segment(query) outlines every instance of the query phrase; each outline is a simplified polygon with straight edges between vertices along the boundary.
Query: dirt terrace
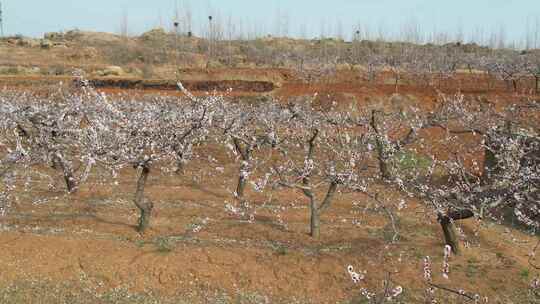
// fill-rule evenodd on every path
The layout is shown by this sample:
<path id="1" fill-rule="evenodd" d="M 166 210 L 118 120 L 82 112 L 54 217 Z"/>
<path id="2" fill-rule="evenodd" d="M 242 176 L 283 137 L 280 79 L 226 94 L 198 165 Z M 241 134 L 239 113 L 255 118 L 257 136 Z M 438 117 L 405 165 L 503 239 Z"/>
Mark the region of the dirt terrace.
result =
<path id="1" fill-rule="evenodd" d="M 206 303 L 345 303 L 360 296 L 360 287 L 378 289 L 387 271 L 397 271 L 391 279 L 404 287 L 403 303 L 421 303 L 425 286 L 422 281 L 422 260 L 427 254 L 433 258 L 435 280 L 456 288 L 463 288 L 486 295 L 496 303 L 507 303 L 510 298 L 525 295 L 531 274 L 522 274 L 527 268 L 528 254 L 536 239 L 513 229 L 486 222 L 481 224 L 472 220 L 460 222 L 470 248 L 451 260 L 451 281 L 445 281 L 439 274 L 443 246 L 440 227 L 433 214 L 416 200 L 405 198 L 406 206 L 398 212 L 401 237 L 397 244 L 390 245 L 386 242 L 392 235 L 386 219 L 363 194 L 340 193 L 333 205 L 322 217 L 322 237 L 317 241 L 308 236 L 309 210 L 303 194 L 290 190 L 275 190 L 263 194 L 248 190 L 247 196 L 254 216 L 250 221 L 226 211 L 226 204 L 236 204 L 231 192 L 238 169 L 234 161 L 213 146 L 209 150 L 224 165 L 224 170 L 214 171 L 206 161 L 191 162 L 183 176 L 156 172 L 150 176 L 147 195 L 155 204 L 150 231 L 142 236 L 135 232 L 137 211 L 132 201 L 135 185 L 135 170 L 129 169 L 120 172 L 118 185 L 109 183 L 110 179 L 98 172 L 74 195 L 65 195 L 60 176 L 52 183 L 34 175 L 34 185 L 29 192 L 23 192 L 7 216 L 0 220 L 0 263 L 3 267 L 0 282 L 0 298 L 11 300 L 30 294 L 26 301 L 9 303 L 41 303 L 36 299 L 49 298 L 48 304 L 66 301 L 73 303 L 123 303 L 115 298 L 121 290 L 121 298 L 142 299 L 128 303 Z M 345 271 L 348 264 L 367 271 L 365 284 L 354 285 Z M 392 200 L 400 200 L 402 195 L 386 187 L 385 196 Z M 449 303 L 460 303 L 451 296 L 443 297 Z"/>
<path id="2" fill-rule="evenodd" d="M 479 223 L 472 220 L 460 222 L 470 248 L 451 260 L 451 281 L 442 280 L 439 272 L 442 256 L 441 230 L 432 213 L 414 199 L 406 199 L 406 207 L 399 211 L 401 239 L 397 245 L 388 245 L 388 222 L 365 196 L 343 193 L 322 217 L 322 235 L 320 240 L 313 240 L 307 235 L 309 219 L 308 206 L 302 194 L 288 190 L 272 191 L 264 195 L 253 192 L 247 194 L 255 214 L 251 222 L 226 212 L 225 205 L 235 202 L 231 192 L 238 167 L 219 150 L 214 156 L 225 164 L 223 173 L 208 172 L 209 163 L 191 162 L 184 177 L 159 173 L 151 175 L 147 196 L 156 203 L 150 231 L 142 236 L 134 231 L 137 211 L 132 202 L 136 174 L 133 170 L 121 171 L 118 186 L 96 174 L 73 196 L 64 195 L 59 176 L 52 187 L 44 180 L 14 203 L 11 213 L 0 220 L 0 264 L 2 268 L 0 279 L 0 298 L 2 303 L 336 303 L 360 303 L 360 287 L 375 289 L 380 287 L 387 271 L 398 271 L 391 279 L 404 287 L 403 303 L 422 303 L 425 286 L 422 281 L 422 259 L 427 255 L 432 257 L 436 282 L 488 296 L 491 303 L 524 303 L 528 285 L 535 274 L 528 265 L 528 255 L 537 239 L 510 228 L 489 222 Z M 258 80 L 262 94 L 247 84 L 249 80 L 227 78 L 222 75 L 215 77 L 186 80 L 186 87 L 203 96 L 211 85 L 223 89 L 235 81 L 239 89 L 232 92 L 231 96 L 252 96 L 269 95 L 285 99 L 300 96 L 315 96 L 314 105 L 325 108 L 336 102 L 344 109 L 385 102 L 395 94 L 395 86 L 389 83 L 370 84 L 346 74 L 330 82 L 306 84 L 292 78 L 276 81 Z M 395 102 L 404 105 L 410 103 L 429 110 L 435 103 L 439 93 L 453 94 L 459 91 L 456 83 L 438 89 L 403 83 L 399 87 L 399 98 Z M 1 77 L 0 86 L 36 91 L 57 87 L 59 82 L 70 83 L 71 77 Z M 166 91 L 140 80 L 115 79 L 102 87 L 102 91 L 135 94 L 181 94 L 172 90 L 173 82 Z M 463 92 L 479 100 L 504 104 L 534 97 L 524 92 L 508 92 L 501 82 L 490 91 L 463 87 Z M 346 272 L 347 265 L 367 271 L 366 282 L 361 285 L 352 284 Z M 385 189 L 386 195 L 396 200 L 402 196 L 391 189 Z M 452 296 L 446 296 L 445 303 L 461 303 Z M 426 132 L 426 138 L 436 136 L 436 131 Z M 207 149 L 215 153 L 215 146 Z"/>

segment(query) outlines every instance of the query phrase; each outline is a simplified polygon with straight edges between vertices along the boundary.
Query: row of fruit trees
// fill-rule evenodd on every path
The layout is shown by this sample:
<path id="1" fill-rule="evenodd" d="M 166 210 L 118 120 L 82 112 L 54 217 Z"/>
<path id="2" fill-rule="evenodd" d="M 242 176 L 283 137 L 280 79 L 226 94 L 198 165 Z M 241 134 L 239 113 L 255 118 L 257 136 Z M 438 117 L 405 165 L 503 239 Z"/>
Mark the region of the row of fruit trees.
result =
<path id="1" fill-rule="evenodd" d="M 44 174 L 40 168 L 52 168 L 49 179 L 62 179 L 68 196 L 74 193 L 96 172 L 107 172 L 112 183 L 121 169 L 132 168 L 136 174 L 133 202 L 139 211 L 137 230 L 142 233 L 151 225 L 154 202 L 144 193 L 149 176 L 160 174 L 186 174 L 184 169 L 193 161 L 214 160 L 205 166 L 208 172 L 222 168 L 205 147 L 220 147 L 236 161 L 237 175 L 230 183 L 236 184 L 233 195 L 237 203 L 232 209 L 249 218 L 249 187 L 258 192 L 288 188 L 295 189 L 304 196 L 310 212 L 309 230 L 313 239 L 321 236 L 321 218 L 340 194 L 347 193 L 360 193 L 375 203 L 388 220 L 393 230 L 392 242 L 399 242 L 400 234 L 396 211 L 402 203 L 385 196 L 385 188 L 418 199 L 440 223 L 447 253 L 459 254 L 460 246 L 454 222 L 471 218 L 502 221 L 507 209 L 527 229 L 538 230 L 540 221 L 540 172 L 539 103 L 527 101 L 501 109 L 492 104 L 469 101 L 461 95 L 440 97 L 436 107 L 428 112 L 412 107 L 393 109 L 371 105 L 360 111 L 345 111 L 334 108 L 323 111 L 314 108 L 309 97 L 292 102 L 272 100 L 256 104 L 239 103 L 219 95 L 193 96 L 178 83 L 185 97 L 150 96 L 146 97 L 108 96 L 87 86 L 70 90 L 60 90 L 43 97 L 16 91 L 3 91 L 0 95 L 0 176 L 3 180 L 0 196 L 2 214 L 8 213 L 19 193 L 33 186 L 25 177 L 32 172 Z M 388 287 L 385 298 L 398 291 Z"/>

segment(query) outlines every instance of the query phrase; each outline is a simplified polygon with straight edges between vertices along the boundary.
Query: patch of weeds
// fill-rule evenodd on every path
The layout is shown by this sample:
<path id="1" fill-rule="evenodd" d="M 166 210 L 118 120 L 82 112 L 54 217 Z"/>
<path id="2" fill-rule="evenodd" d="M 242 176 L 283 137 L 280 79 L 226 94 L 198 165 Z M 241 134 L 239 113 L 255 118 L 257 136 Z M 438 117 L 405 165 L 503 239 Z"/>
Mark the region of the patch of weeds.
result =
<path id="1" fill-rule="evenodd" d="M 520 273 L 520 277 L 524 279 L 528 279 L 529 275 L 530 275 L 529 271 L 530 270 L 525 268 L 521 270 Z"/>
<path id="2" fill-rule="evenodd" d="M 513 266 L 516 262 L 516 261 L 510 258 L 505 256 L 503 253 L 499 252 L 495 253 L 497 258 L 502 264 L 504 266 Z"/>
<path id="3" fill-rule="evenodd" d="M 409 239 L 416 239 L 419 237 L 426 238 L 434 238 L 435 234 L 432 229 L 431 225 L 419 225 L 417 220 L 413 219 L 409 219 L 406 217 L 399 217 L 399 224 L 400 238 L 405 236 Z"/>
<path id="4" fill-rule="evenodd" d="M 361 295 L 357 295 L 349 302 L 346 304 L 370 304 L 370 300 L 365 297 L 366 296 Z"/>
<path id="5" fill-rule="evenodd" d="M 137 240 L 133 243 L 135 243 L 135 247 L 136 246 L 139 248 L 145 247 L 144 246 L 146 242 L 143 240 Z"/>
<path id="6" fill-rule="evenodd" d="M 204 218 L 200 218 L 198 217 L 191 223 L 186 226 L 186 230 L 187 232 L 196 233 L 200 232 L 203 229 L 208 225 L 210 219 L 208 217 Z"/>
<path id="7" fill-rule="evenodd" d="M 271 249 L 277 253 L 275 254 L 281 255 L 285 255 L 289 253 L 289 251 L 286 245 L 279 243 L 272 242 L 270 245 Z"/>
<path id="8" fill-rule="evenodd" d="M 414 248 L 411 248 L 413 252 L 412 251 L 412 256 L 417 260 L 423 260 L 425 257 L 425 255 L 423 251 L 416 247 L 412 247 Z"/>
<path id="9" fill-rule="evenodd" d="M 395 154 L 394 159 L 396 165 L 396 169 L 403 171 L 411 171 L 409 170 L 419 171 L 423 172 L 428 170 L 431 165 L 431 160 L 428 158 L 419 154 L 415 153 L 411 151 L 401 151 Z"/>
<path id="10" fill-rule="evenodd" d="M 173 250 L 173 246 L 168 238 L 164 237 L 158 237 L 155 241 L 154 243 L 156 247 L 158 252 L 163 253 L 168 253 L 172 251 Z"/>
<path id="11" fill-rule="evenodd" d="M 257 304 L 270 303 L 269 297 L 261 295 L 257 293 L 252 293 L 244 292 L 246 293 L 241 293 L 237 294 L 237 296 L 234 302 L 234 303 L 239 304 Z"/>
<path id="12" fill-rule="evenodd" d="M 213 295 L 205 294 L 204 297 L 205 297 L 207 302 L 206 303 L 224 304 L 228 304 L 232 302 L 232 300 L 230 296 L 225 292 L 217 292 L 217 293 Z"/>
<path id="13" fill-rule="evenodd" d="M 369 237 L 376 238 L 382 237 L 381 236 L 382 229 L 373 228 L 366 228 L 367 234 L 368 232 Z"/>
<path id="14" fill-rule="evenodd" d="M 0 295 L 1 303 L 59 303 L 82 304 L 130 304 L 181 303 L 187 303 L 185 302 L 176 300 L 172 301 L 161 301 L 161 299 L 152 293 L 132 293 L 125 287 L 120 287 L 101 293 L 97 292 L 94 287 L 86 284 L 87 282 L 81 287 L 71 283 L 64 283 L 58 284 L 48 281 L 20 281 L 8 286 L 0 287 Z"/>
<path id="15" fill-rule="evenodd" d="M 8 285 L 0 285 L 0 303 L 20 304 L 33 303 L 58 303 L 81 304 L 201 304 L 205 303 L 222 304 L 230 304 L 234 303 L 247 304 L 272 303 L 303 304 L 306 302 L 287 299 L 283 301 L 274 301 L 265 296 L 255 293 L 239 291 L 236 296 L 229 296 L 226 292 L 218 290 L 209 290 L 199 287 L 189 291 L 167 296 L 151 290 L 136 292 L 130 290 L 131 285 L 121 285 L 115 288 L 98 291 L 96 283 L 84 278 L 79 282 L 66 282 L 58 283 L 45 279 L 32 279 L 34 280 L 15 281 Z"/>
<path id="16" fill-rule="evenodd" d="M 416 226 L 415 229 L 416 229 L 414 235 L 416 236 L 420 236 L 424 237 L 431 238 L 435 237 L 435 233 L 433 231 L 430 226 L 424 225 L 426 226 Z"/>
<path id="17" fill-rule="evenodd" d="M 383 237 L 386 242 L 391 242 L 398 241 L 401 239 L 399 219 L 395 223 L 397 227 L 398 232 L 394 231 L 394 228 L 391 222 L 385 225 L 382 229 L 382 233 Z"/>
<path id="18" fill-rule="evenodd" d="M 479 273 L 479 267 L 478 262 L 475 258 L 471 258 L 467 260 L 467 265 L 465 271 L 466 276 L 469 278 L 471 278 L 475 276 Z"/>
<path id="19" fill-rule="evenodd" d="M 347 250 L 352 249 L 352 245 L 350 244 L 335 244 L 337 245 L 328 246 L 320 248 L 319 252 L 326 252 L 339 251 L 343 251 Z"/>
<path id="20" fill-rule="evenodd" d="M 68 71 L 64 65 L 58 64 L 57 65 L 53 65 L 49 66 L 48 70 L 43 70 L 45 75 L 64 75 L 68 74 Z"/>
<path id="21" fill-rule="evenodd" d="M 399 230 L 398 229 L 398 234 L 396 239 L 394 241 L 394 236 L 395 234 L 392 226 L 390 222 L 389 224 L 379 228 L 373 228 L 375 227 L 370 228 L 366 228 L 366 232 L 367 232 L 369 237 L 372 238 L 381 239 L 381 238 L 388 242 L 397 241 L 401 239 L 401 234 Z"/>
<path id="22" fill-rule="evenodd" d="M 382 296 L 380 293 L 377 297 L 373 297 L 367 298 L 365 295 L 359 294 L 353 297 L 351 300 L 344 303 L 349 304 L 362 304 L 385 303 L 393 303 L 397 304 L 414 303 L 418 303 L 417 301 L 413 301 L 409 295 L 408 296 L 405 292 L 402 294 L 397 298 L 388 299 L 382 298 Z"/>
<path id="23" fill-rule="evenodd" d="M 11 75 L 17 75 L 21 72 L 18 67 L 14 66 L 11 66 L 7 67 L 0 67 L 0 74 Z"/>

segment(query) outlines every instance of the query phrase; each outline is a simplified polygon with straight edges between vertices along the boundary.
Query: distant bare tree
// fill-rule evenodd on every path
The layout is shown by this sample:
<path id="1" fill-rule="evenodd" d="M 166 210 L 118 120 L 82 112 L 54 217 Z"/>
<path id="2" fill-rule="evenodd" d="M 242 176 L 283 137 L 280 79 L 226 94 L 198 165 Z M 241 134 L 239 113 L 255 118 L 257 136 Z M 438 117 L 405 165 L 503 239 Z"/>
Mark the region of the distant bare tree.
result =
<path id="1" fill-rule="evenodd" d="M 526 71 L 525 62 L 518 56 L 502 55 L 498 57 L 492 62 L 493 66 L 492 69 L 496 71 L 496 74 L 499 78 L 507 83 L 509 88 L 512 88 L 514 92 L 518 92 L 518 85 L 519 81 L 523 78 Z"/>
<path id="2" fill-rule="evenodd" d="M 439 51 L 435 51 L 435 57 L 433 62 L 435 70 L 439 77 L 439 90 L 441 87 L 441 82 L 445 82 L 451 79 L 455 74 L 460 66 L 461 61 L 464 56 L 457 48 L 448 47 L 443 49 Z"/>
<path id="3" fill-rule="evenodd" d="M 394 81 L 395 93 L 398 93 L 399 89 L 399 83 L 402 78 L 402 76 L 406 71 L 406 65 L 408 64 L 412 65 L 416 64 L 414 57 L 414 52 L 410 46 L 403 44 L 398 44 L 393 46 L 391 50 L 385 55 L 385 64 L 387 68 L 391 71 L 394 77 Z"/>
<path id="4" fill-rule="evenodd" d="M 120 25 L 120 34 L 123 38 L 127 38 L 129 35 L 129 23 L 128 10 L 126 9 L 124 9 L 122 15 Z"/>
<path id="5" fill-rule="evenodd" d="M 527 54 L 523 59 L 525 61 L 524 66 L 524 68 L 526 73 L 534 78 L 534 91 L 536 94 L 540 94 L 540 54 L 536 53 L 531 53 Z"/>

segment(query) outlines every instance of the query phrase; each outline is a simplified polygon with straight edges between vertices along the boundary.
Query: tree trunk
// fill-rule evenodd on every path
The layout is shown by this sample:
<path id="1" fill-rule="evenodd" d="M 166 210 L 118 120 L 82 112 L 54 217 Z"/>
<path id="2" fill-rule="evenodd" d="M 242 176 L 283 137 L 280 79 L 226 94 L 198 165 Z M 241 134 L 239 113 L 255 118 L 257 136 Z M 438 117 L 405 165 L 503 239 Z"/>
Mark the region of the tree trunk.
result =
<path id="1" fill-rule="evenodd" d="M 183 161 L 184 160 L 180 160 L 178 161 L 177 161 L 175 170 L 174 171 L 175 174 L 178 175 L 184 175 L 185 171 L 185 167 Z"/>
<path id="2" fill-rule="evenodd" d="M 310 222 L 310 234 L 313 238 L 317 238 L 316 239 L 320 237 L 320 212 L 316 202 L 316 199 L 314 197 L 310 199 L 310 207 L 311 211 Z"/>
<path id="3" fill-rule="evenodd" d="M 54 153 L 53 156 L 53 167 L 62 171 L 63 176 L 66 186 L 68 193 L 72 194 L 76 192 L 77 190 L 77 182 L 70 164 L 68 164 L 60 153 Z"/>
<path id="4" fill-rule="evenodd" d="M 390 166 L 386 157 L 381 153 L 380 153 L 378 157 L 379 167 L 382 179 L 385 180 L 389 180 L 392 178 L 392 174 L 390 168 Z"/>
<path id="5" fill-rule="evenodd" d="M 233 142 L 236 150 L 241 157 L 241 162 L 239 170 L 239 174 L 237 186 L 236 191 L 236 196 L 242 205 L 245 201 L 244 198 L 244 194 L 249 172 L 249 162 L 251 158 L 251 151 L 252 151 L 251 147 L 246 145 L 244 146 L 241 141 L 237 138 L 233 138 Z"/>
<path id="6" fill-rule="evenodd" d="M 487 149 L 485 149 L 484 154 L 484 163 L 482 177 L 482 182 L 485 184 L 489 184 L 491 180 L 493 174 L 495 170 L 497 164 L 497 160 L 495 155 L 491 150 Z"/>
<path id="7" fill-rule="evenodd" d="M 459 254 L 459 242 L 457 236 L 456 230 L 451 218 L 447 215 L 439 214 L 438 216 L 438 220 L 442 228 L 444 235 L 445 240 L 445 244 L 450 246 L 452 248 L 452 252 L 455 254 Z"/>
<path id="8" fill-rule="evenodd" d="M 457 210 L 450 210 L 447 215 L 449 217 L 453 220 L 453 221 L 466 219 L 474 217 L 474 212 L 470 209 L 461 209 Z"/>
<path id="9" fill-rule="evenodd" d="M 383 180 L 388 180 L 392 179 L 392 170 L 388 155 L 386 155 L 384 144 L 382 140 L 379 135 L 377 135 L 376 140 L 377 159 L 378 159 L 380 173 Z"/>
<path id="10" fill-rule="evenodd" d="M 508 80 L 509 79 L 505 80 L 505 81 L 507 88 L 508 91 L 512 91 L 514 87 L 514 81 L 512 80 Z"/>
<path id="11" fill-rule="evenodd" d="M 246 162 L 242 162 L 242 164 L 240 168 L 240 170 L 237 187 L 236 190 L 236 194 L 238 199 L 242 204 L 245 201 L 244 194 L 247 181 L 247 178 L 244 173 L 245 168 L 244 163 Z"/>
<path id="12" fill-rule="evenodd" d="M 135 197 L 134 202 L 137 207 L 140 211 L 140 215 L 137 227 L 137 231 L 143 234 L 149 224 L 151 214 L 153 207 L 153 203 L 144 197 L 144 192 L 147 180 L 150 170 L 147 166 L 143 166 L 140 174 L 138 178 Z"/>
<path id="13" fill-rule="evenodd" d="M 320 234 L 320 211 L 317 205 L 316 199 L 315 195 L 312 190 L 310 173 L 302 178 L 302 183 L 305 188 L 303 190 L 304 195 L 308 197 L 310 201 L 310 235 L 314 238 L 319 238 Z M 309 160 L 313 160 L 316 145 L 315 141 L 319 133 L 319 129 L 315 129 L 312 136 L 308 142 L 309 148 L 306 157 Z"/>
<path id="14" fill-rule="evenodd" d="M 336 192 L 338 187 L 338 182 L 336 181 L 332 181 L 334 182 L 331 182 L 327 191 L 327 193 L 324 199 L 321 204 L 318 208 L 319 212 L 321 212 L 327 209 L 331 204 L 333 200 L 333 198 Z"/>
<path id="15" fill-rule="evenodd" d="M 309 198 L 310 202 L 310 235 L 315 238 L 320 238 L 320 213 L 325 210 L 330 206 L 332 202 L 338 186 L 338 182 L 332 182 L 329 186 L 327 193 L 324 199 L 320 205 L 318 205 L 315 196 L 311 190 L 303 190 L 304 194 Z M 309 186 L 309 179 L 304 179 L 304 185 Z"/>
<path id="16" fill-rule="evenodd" d="M 385 143 L 384 143 L 378 127 L 379 123 L 382 119 L 382 112 L 373 110 L 375 111 L 372 111 L 371 120 L 370 124 L 376 134 L 375 140 L 377 156 L 381 178 L 385 180 L 388 180 L 392 178 L 391 165 L 389 162 L 389 158 L 385 151 Z"/>
<path id="17" fill-rule="evenodd" d="M 174 173 L 178 175 L 182 175 L 185 173 L 184 170 L 184 153 L 182 152 L 178 152 L 177 155 L 179 158 L 176 163 L 176 167 L 174 171 Z"/>
<path id="18" fill-rule="evenodd" d="M 493 142 L 489 136 L 487 135 L 484 150 L 484 162 L 482 176 L 482 181 L 483 185 L 491 183 L 493 176 L 499 174 L 498 161 L 496 155 L 492 150 L 498 149 L 493 143 Z"/>

